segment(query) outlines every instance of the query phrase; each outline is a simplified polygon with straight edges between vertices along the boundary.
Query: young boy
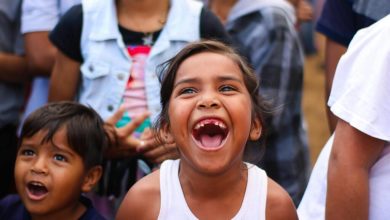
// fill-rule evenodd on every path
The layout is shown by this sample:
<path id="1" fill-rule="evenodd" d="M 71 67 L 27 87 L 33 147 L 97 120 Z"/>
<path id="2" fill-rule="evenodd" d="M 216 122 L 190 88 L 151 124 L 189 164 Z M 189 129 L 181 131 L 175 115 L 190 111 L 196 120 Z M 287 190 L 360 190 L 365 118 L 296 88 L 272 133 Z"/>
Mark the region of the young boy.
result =
<path id="1" fill-rule="evenodd" d="M 59 220 L 64 219 L 71 220 L 104 219 L 93 207 L 90 201 L 81 194 L 91 190 L 101 177 L 102 171 L 101 163 L 103 158 L 103 151 L 107 144 L 107 137 L 102 119 L 95 111 L 82 105 L 70 102 L 60 102 L 46 105 L 32 113 L 26 120 L 23 126 L 15 166 L 15 179 L 18 195 L 11 195 L 0 201 L 0 219 L 54 219 Z"/>

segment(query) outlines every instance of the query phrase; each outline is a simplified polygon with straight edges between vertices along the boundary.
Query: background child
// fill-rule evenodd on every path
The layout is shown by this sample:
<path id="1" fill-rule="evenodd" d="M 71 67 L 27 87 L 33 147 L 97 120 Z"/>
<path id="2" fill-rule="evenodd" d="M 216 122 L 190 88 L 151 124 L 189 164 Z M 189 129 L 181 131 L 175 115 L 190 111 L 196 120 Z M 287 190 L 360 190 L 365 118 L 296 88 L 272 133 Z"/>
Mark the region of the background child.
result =
<path id="1" fill-rule="evenodd" d="M 32 113 L 26 120 L 22 128 L 20 146 L 19 144 L 15 168 L 15 177 L 16 187 L 19 195 L 12 195 L 5 198 L 0 202 L 0 219 L 103 219 L 92 206 L 91 202 L 80 194 L 90 191 L 100 179 L 102 172 L 102 165 L 103 151 L 107 144 L 107 138 L 102 119 L 93 109 L 71 102 L 60 102 L 44 106 Z"/>
<path id="2" fill-rule="evenodd" d="M 191 44 L 186 47 L 167 63 L 161 89 L 162 111 L 158 120 L 157 129 L 161 139 L 169 143 L 175 141 L 178 147 L 181 159 L 163 162 L 161 169 L 142 179 L 131 188 L 125 198 L 118 212 L 117 219 L 262 219 L 296 219 L 297 217 L 292 200 L 282 188 L 267 177 L 264 171 L 257 167 L 242 161 L 244 149 L 248 140 L 257 140 L 261 135 L 263 121 L 262 116 L 263 105 L 258 98 L 258 86 L 256 78 L 241 58 L 232 50 L 221 43 L 210 41 L 206 41 Z M 144 211 L 147 206 L 149 211 Z"/>

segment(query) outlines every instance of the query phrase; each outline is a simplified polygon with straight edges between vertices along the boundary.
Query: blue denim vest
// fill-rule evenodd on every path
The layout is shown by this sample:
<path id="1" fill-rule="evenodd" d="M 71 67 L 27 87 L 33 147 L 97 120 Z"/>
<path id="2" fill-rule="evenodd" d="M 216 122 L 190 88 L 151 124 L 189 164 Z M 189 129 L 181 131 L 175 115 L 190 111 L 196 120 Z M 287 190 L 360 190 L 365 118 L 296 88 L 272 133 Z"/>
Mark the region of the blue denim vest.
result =
<path id="1" fill-rule="evenodd" d="M 81 41 L 81 49 L 84 62 L 81 66 L 81 75 L 82 79 L 80 89 L 78 95 L 78 100 L 82 103 L 92 107 L 105 119 L 111 116 L 114 112 L 118 110 L 130 74 L 130 70 L 132 66 L 132 59 L 128 54 L 126 47 L 123 42 L 122 37 L 118 29 L 118 24 L 115 5 L 115 0 L 83 0 L 83 27 Z M 159 37 L 153 46 L 145 66 L 145 85 L 148 109 L 151 114 L 151 119 L 153 123 L 161 110 L 160 103 L 160 87 L 159 76 L 157 76 L 156 67 L 160 64 L 172 57 L 190 42 L 195 41 L 200 39 L 200 16 L 202 7 L 202 3 L 192 0 L 171 0 L 170 5 L 170 9 L 167 21 Z"/>

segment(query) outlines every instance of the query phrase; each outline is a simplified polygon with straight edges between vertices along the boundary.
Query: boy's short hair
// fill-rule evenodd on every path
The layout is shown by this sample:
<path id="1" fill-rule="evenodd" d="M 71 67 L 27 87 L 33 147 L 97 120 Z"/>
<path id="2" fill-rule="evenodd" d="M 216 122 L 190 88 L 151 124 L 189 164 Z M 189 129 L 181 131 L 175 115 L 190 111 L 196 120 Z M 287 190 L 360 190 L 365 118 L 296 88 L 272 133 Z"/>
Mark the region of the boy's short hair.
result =
<path id="1" fill-rule="evenodd" d="M 89 107 L 79 104 L 75 102 L 63 101 L 48 104 L 38 109 L 29 115 L 23 124 L 19 144 L 19 148 L 24 137 L 25 138 L 31 137 L 41 130 L 47 131 L 47 132 L 41 143 L 53 141 L 53 137 L 58 130 L 62 128 L 66 129 L 67 140 L 69 145 L 83 160 L 85 168 L 88 169 L 94 166 L 102 163 L 103 157 L 103 150 L 107 147 L 108 141 L 108 137 L 104 127 L 104 123 L 102 119 L 96 111 Z"/>

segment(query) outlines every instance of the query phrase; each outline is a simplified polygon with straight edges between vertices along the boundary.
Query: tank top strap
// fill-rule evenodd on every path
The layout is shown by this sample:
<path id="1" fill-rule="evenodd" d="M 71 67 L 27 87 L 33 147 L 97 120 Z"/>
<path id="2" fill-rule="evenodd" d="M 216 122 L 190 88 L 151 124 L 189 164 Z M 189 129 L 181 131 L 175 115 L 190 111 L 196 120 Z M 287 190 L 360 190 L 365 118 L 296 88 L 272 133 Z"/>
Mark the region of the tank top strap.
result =
<path id="1" fill-rule="evenodd" d="M 167 160 L 163 162 L 160 168 L 160 192 L 161 196 L 160 209 L 158 220 L 174 220 L 178 219 L 193 220 L 197 220 L 190 210 L 186 202 L 180 183 L 178 174 L 179 172 L 180 159 L 176 160 Z"/>
<path id="2" fill-rule="evenodd" d="M 241 208 L 237 214 L 232 220 L 256 219 L 261 220 L 265 220 L 266 215 L 266 210 L 267 188 L 268 178 L 265 171 L 256 166 L 252 164 L 246 163 L 248 171 L 248 177 L 247 186 Z"/>

